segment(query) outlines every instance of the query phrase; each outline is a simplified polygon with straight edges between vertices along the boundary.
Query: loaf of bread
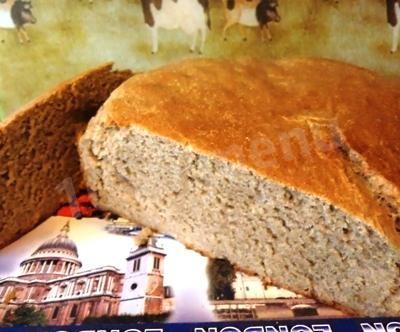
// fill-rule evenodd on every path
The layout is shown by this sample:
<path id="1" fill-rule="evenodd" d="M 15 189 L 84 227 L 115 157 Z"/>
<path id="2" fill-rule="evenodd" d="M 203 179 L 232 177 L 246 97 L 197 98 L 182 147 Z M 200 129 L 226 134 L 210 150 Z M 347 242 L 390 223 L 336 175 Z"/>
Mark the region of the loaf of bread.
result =
<path id="1" fill-rule="evenodd" d="M 112 71 L 112 64 L 107 64 L 83 74 L 68 82 L 62 84 L 18 111 L 3 123 L 0 123 L 0 249 L 31 229 L 40 221 L 52 215 L 57 209 L 60 203 L 66 200 L 82 186 L 79 157 L 77 150 L 77 135 L 84 130 L 90 117 L 94 115 L 100 106 L 117 86 L 133 74 L 128 71 Z"/>
<path id="2" fill-rule="evenodd" d="M 115 90 L 97 115 L 91 121 L 79 144 L 86 182 L 93 191 L 96 203 L 101 207 L 164 233 L 171 234 L 188 246 L 215 258 L 226 258 L 242 269 L 256 273 L 269 282 L 360 315 L 400 315 L 400 219 L 399 215 L 400 157 L 400 85 L 398 80 L 383 77 L 364 69 L 332 61 L 315 59 L 295 59 L 272 62 L 212 60 L 203 59 L 187 61 L 135 76 Z"/>

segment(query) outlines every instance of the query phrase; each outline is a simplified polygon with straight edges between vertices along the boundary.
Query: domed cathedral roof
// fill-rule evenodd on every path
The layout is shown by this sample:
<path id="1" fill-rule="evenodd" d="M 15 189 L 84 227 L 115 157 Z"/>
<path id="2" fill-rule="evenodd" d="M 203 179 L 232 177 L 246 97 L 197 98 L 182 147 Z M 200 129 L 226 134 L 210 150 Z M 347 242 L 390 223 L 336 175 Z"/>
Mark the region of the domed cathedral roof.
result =
<path id="1" fill-rule="evenodd" d="M 75 257 L 79 258 L 77 246 L 74 241 L 71 240 L 68 235 L 70 229 L 69 220 L 61 230 L 59 234 L 54 238 L 46 241 L 38 247 L 36 251 L 34 252 L 32 256 L 44 251 L 48 252 L 52 251 L 57 252 L 61 250 L 70 251 Z"/>
<path id="2" fill-rule="evenodd" d="M 78 250 L 76 244 L 69 237 L 70 226 L 68 221 L 62 228 L 59 234 L 54 238 L 46 241 L 39 246 L 32 254 L 32 255 L 21 262 L 20 267 L 21 272 L 20 277 L 28 279 L 43 279 L 47 280 L 63 276 L 70 275 L 76 272 L 82 265 L 81 261 L 79 259 Z"/>

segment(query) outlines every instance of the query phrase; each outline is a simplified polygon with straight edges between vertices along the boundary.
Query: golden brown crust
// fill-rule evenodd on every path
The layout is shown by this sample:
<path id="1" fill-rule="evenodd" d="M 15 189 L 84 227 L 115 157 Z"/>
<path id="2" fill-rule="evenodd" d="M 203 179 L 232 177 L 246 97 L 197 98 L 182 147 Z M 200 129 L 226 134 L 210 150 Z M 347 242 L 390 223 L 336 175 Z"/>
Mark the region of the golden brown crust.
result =
<path id="1" fill-rule="evenodd" d="M 84 130 L 90 117 L 94 115 L 99 107 L 115 88 L 132 75 L 130 71 L 112 71 L 112 64 L 106 64 L 83 74 L 68 82 L 61 84 L 53 90 L 24 107 L 0 125 L 0 248 L 8 244 L 31 229 L 40 221 L 54 213 L 61 202 L 66 200 L 66 191 L 79 190 L 82 184 L 79 159 L 76 144 L 78 133 Z"/>
<path id="2" fill-rule="evenodd" d="M 395 228 L 392 209 L 386 203 L 382 204 L 368 182 L 372 179 L 382 184 L 394 205 L 399 202 L 400 170 L 400 147 L 398 136 L 400 129 L 400 90 L 398 81 L 382 77 L 367 70 L 333 61 L 316 59 L 300 59 L 266 62 L 251 60 L 235 61 L 202 59 L 186 61 L 133 77 L 116 90 L 105 105 L 104 117 L 110 125 L 124 126 L 137 125 L 155 134 L 172 139 L 195 150 L 220 157 L 243 165 L 262 175 L 289 186 L 320 197 L 354 215 L 370 225 L 396 246 L 400 247 L 400 237 Z M 369 176 L 359 173 L 359 167 L 351 157 L 351 153 L 360 158 Z"/>

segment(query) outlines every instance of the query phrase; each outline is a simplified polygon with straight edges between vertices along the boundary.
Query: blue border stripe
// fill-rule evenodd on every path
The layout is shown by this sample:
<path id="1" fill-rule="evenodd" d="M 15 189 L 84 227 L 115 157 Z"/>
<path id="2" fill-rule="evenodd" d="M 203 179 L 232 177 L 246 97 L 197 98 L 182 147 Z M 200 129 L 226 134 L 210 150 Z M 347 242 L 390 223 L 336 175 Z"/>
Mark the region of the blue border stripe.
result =
<path id="1" fill-rule="evenodd" d="M 323 319 L 303 320 L 258 321 L 199 323 L 163 324 L 159 323 L 149 324 L 142 324 L 122 325 L 118 324 L 108 325 L 99 325 L 52 327 L 20 327 L 0 328 L 0 332 L 101 332 L 327 332 L 329 331 L 334 332 L 338 331 L 343 332 L 400 332 L 400 317 L 395 318 L 357 319 L 337 319 L 327 320 Z"/>

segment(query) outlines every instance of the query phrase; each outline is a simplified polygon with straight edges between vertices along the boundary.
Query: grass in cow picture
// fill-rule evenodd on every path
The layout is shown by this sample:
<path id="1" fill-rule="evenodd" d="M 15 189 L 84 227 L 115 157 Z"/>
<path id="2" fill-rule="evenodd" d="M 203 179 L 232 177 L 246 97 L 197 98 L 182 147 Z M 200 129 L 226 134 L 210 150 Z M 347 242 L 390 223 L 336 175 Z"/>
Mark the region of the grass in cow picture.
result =
<path id="1" fill-rule="evenodd" d="M 226 24 L 226 0 L 209 0 L 209 15 L 211 29 L 206 36 L 202 55 L 198 54 L 202 36 L 197 36 L 195 52 L 188 51 L 193 42 L 193 36 L 187 34 L 184 29 L 169 30 L 160 26 L 157 30 L 158 47 L 154 53 L 154 34 L 145 21 L 141 0 L 31 0 L 35 24 L 25 23 L 26 34 L 32 42 L 21 44 L 16 29 L 0 27 L 0 90 L 2 94 L 0 102 L 3 112 L 9 113 L 61 81 L 98 64 L 113 60 L 119 67 L 144 70 L 189 57 L 247 57 L 276 58 L 300 56 L 315 56 L 342 60 L 393 75 L 400 75 L 400 52 L 391 54 L 393 32 L 398 31 L 388 24 L 387 2 L 394 1 L 397 7 L 399 0 L 304 0 L 300 1 L 278 0 L 279 16 L 269 23 L 262 42 L 259 27 L 254 26 L 254 19 L 246 16 L 252 14 L 246 11 L 241 21 L 247 24 L 233 24 L 226 32 L 226 42 L 223 37 L 223 29 Z M 197 4 L 192 8 L 205 8 L 206 0 L 188 0 L 187 3 Z M 161 1 L 172 4 L 173 0 L 148 0 L 156 4 Z M 188 14 L 178 18 L 189 20 L 195 18 Z M 0 8 L 5 2 L 26 0 L 0 0 Z M 237 6 L 243 0 L 235 0 Z M 6 17 L 3 11 L 0 17 Z M 205 19 L 200 15 L 197 19 Z"/>

